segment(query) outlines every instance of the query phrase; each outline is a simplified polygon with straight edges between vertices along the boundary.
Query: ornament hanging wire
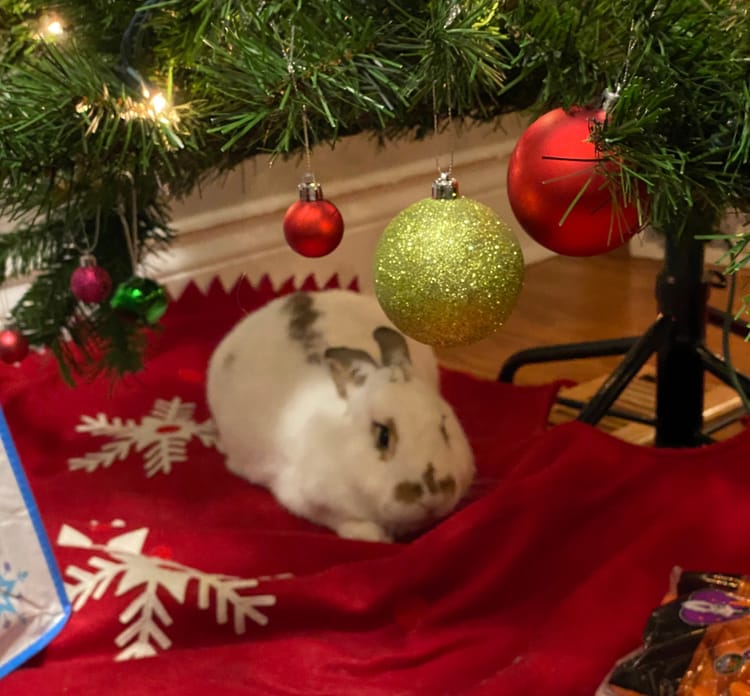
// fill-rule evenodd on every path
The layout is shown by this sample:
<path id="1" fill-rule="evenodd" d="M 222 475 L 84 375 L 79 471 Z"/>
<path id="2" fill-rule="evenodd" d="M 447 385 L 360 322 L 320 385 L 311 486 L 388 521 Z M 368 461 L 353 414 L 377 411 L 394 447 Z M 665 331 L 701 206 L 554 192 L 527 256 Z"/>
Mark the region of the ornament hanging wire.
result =
<path id="1" fill-rule="evenodd" d="M 438 153 L 435 158 L 436 167 L 439 174 L 447 174 L 449 178 L 452 176 L 454 164 L 454 156 L 456 144 L 456 134 L 452 111 L 451 100 L 450 84 L 446 84 L 446 89 L 448 106 L 447 104 L 448 128 L 450 129 L 451 137 L 449 160 L 449 164 L 447 169 L 443 169 L 440 164 L 440 156 Z M 433 129 L 434 138 L 437 138 L 439 134 L 439 118 L 437 104 L 436 84 L 433 81 L 432 86 Z"/>
<path id="2" fill-rule="evenodd" d="M 68 242 L 79 254 L 83 258 L 93 258 L 93 251 L 97 247 L 100 235 L 101 213 L 101 206 L 97 204 L 94 221 L 94 236 L 93 241 L 89 241 L 85 218 L 78 207 L 75 214 L 70 212 L 73 205 L 73 196 L 68 196 L 66 203 L 66 221 L 76 218 L 82 235 L 77 239 L 76 233 L 70 228 L 75 225 L 66 225 L 64 237 L 68 240 Z M 71 180 L 74 174 L 71 170 Z M 82 239 L 83 244 L 79 243 Z"/>
<path id="3" fill-rule="evenodd" d="M 127 248 L 130 256 L 133 273 L 136 276 L 137 264 L 138 233 L 137 235 L 138 221 L 137 194 L 134 177 L 129 171 L 123 171 L 122 176 L 129 180 L 131 192 L 131 218 L 129 223 L 125 205 L 122 195 L 120 195 L 117 205 L 117 213 L 122 225 Z"/>
<path id="4" fill-rule="evenodd" d="M 91 257 L 99 242 L 101 223 L 101 206 L 98 205 L 95 212 L 94 225 L 93 241 L 90 241 L 86 227 L 85 221 L 79 212 L 79 218 L 83 241 L 83 245 L 76 239 L 76 235 L 71 232 L 71 244 L 82 257 Z"/>
<path id="5" fill-rule="evenodd" d="M 301 183 L 297 186 L 301 200 L 310 201 L 323 200 L 322 188 L 316 180 L 312 167 L 312 156 L 309 133 L 310 127 L 306 104 L 302 103 L 301 110 L 301 117 L 303 133 L 303 144 L 305 163 L 305 173 Z M 272 24 L 272 28 L 282 47 L 282 53 L 286 56 L 287 68 L 294 96 L 297 101 L 301 101 L 294 62 L 295 42 L 295 26 L 291 26 L 289 46 L 285 47 L 276 27 Z M 270 165 L 274 164 L 272 158 Z"/>
<path id="6" fill-rule="evenodd" d="M 303 142 L 306 170 L 306 178 L 314 182 L 314 175 L 312 171 L 312 160 L 309 136 L 309 122 L 306 104 L 302 104 L 302 112 Z M 295 26 L 291 26 L 289 49 L 285 51 L 287 58 L 287 70 L 291 80 L 292 88 L 295 96 L 299 101 L 300 95 L 298 87 L 294 63 L 295 35 Z"/>
<path id="7" fill-rule="evenodd" d="M 620 96 L 623 85 L 630 79 L 630 72 L 632 64 L 632 59 L 638 39 L 641 26 L 647 21 L 642 17 L 631 19 L 628 44 L 620 73 L 616 80 L 613 89 L 606 88 L 602 96 L 601 107 L 608 115 Z M 654 16 L 656 10 L 656 6 L 650 14 L 649 19 Z"/>
<path id="8" fill-rule="evenodd" d="M 446 85 L 446 89 L 448 101 L 448 124 L 451 133 L 450 156 L 448 169 L 441 167 L 439 153 L 435 158 L 438 177 L 432 184 L 432 198 L 436 200 L 453 200 L 458 197 L 459 189 L 458 183 L 453 175 L 454 155 L 456 144 L 456 133 L 453 118 L 450 93 L 450 85 Z M 438 134 L 438 114 L 435 82 L 432 86 L 433 112 L 433 122 L 434 136 L 437 141 Z"/>

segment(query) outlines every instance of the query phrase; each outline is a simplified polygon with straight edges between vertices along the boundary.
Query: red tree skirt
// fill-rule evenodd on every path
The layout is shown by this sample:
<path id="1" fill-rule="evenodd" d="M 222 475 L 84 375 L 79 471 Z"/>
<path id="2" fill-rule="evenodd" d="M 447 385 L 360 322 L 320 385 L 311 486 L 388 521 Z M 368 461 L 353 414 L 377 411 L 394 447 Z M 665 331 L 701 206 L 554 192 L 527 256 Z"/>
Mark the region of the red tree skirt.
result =
<path id="1" fill-rule="evenodd" d="M 33 355 L 18 368 L 1 368 L 0 397 L 76 610 L 69 624 L 41 657 L 3 680 L 2 695 L 31 694 L 298 694 L 388 696 L 392 694 L 591 695 L 617 658 L 639 645 L 644 620 L 661 598 L 672 565 L 750 573 L 750 504 L 750 434 L 700 450 L 670 451 L 633 447 L 578 422 L 546 430 L 546 419 L 557 385 L 522 387 L 483 381 L 455 372 L 443 372 L 444 392 L 464 424 L 477 456 L 479 483 L 470 501 L 450 518 L 412 542 L 392 545 L 347 541 L 287 513 L 266 493 L 227 473 L 213 444 L 203 392 L 206 361 L 217 341 L 239 317 L 276 295 L 267 282 L 254 289 L 242 281 L 227 294 L 216 282 L 205 295 L 192 286 L 169 309 L 145 371 L 114 387 L 103 381 L 71 389 L 62 383 L 49 356 Z"/>

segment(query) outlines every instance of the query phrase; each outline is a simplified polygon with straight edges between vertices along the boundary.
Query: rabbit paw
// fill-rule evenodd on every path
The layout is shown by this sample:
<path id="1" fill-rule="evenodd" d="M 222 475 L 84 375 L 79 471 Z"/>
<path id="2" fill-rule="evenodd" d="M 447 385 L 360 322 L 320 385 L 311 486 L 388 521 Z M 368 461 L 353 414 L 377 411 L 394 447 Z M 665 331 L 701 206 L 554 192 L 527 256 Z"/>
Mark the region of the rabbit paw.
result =
<path id="1" fill-rule="evenodd" d="M 365 541 L 376 542 L 391 542 L 392 538 L 379 526 L 373 522 L 362 520 L 349 520 L 338 525 L 335 529 L 336 533 L 342 538 Z"/>

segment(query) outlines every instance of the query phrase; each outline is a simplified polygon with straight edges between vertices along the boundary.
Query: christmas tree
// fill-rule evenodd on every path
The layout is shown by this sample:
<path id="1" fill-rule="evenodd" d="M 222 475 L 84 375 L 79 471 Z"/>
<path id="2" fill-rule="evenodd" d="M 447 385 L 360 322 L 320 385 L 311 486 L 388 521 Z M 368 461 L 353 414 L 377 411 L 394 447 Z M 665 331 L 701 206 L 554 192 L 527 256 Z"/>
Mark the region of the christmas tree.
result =
<path id="1" fill-rule="evenodd" d="M 67 375 L 136 371 L 141 364 L 145 328 L 156 322 L 164 305 L 159 286 L 142 276 L 139 264 L 152 251 L 170 247 L 170 203 L 257 153 L 292 156 L 308 143 L 335 143 L 344 136 L 368 131 L 381 139 L 418 138 L 449 121 L 489 122 L 512 110 L 537 114 L 554 107 L 607 104 L 607 120 L 590 134 L 610 166 L 603 169 L 627 201 L 643 190 L 649 202 L 646 222 L 670 239 L 717 234 L 720 219 L 729 210 L 746 211 L 750 205 L 750 83 L 750 21 L 746 5 L 735 0 L 478 0 L 262 1 L 221 0 L 77 1 L 1 0 L 0 5 L 0 212 L 14 227 L 0 238 L 3 279 L 32 276 L 33 283 L 8 320 L 33 345 L 50 347 Z M 732 271 L 745 264 L 746 236 L 732 236 Z M 71 276 L 84 258 L 90 275 L 78 294 L 71 293 Z M 120 300 L 95 302 L 111 282 Z"/>

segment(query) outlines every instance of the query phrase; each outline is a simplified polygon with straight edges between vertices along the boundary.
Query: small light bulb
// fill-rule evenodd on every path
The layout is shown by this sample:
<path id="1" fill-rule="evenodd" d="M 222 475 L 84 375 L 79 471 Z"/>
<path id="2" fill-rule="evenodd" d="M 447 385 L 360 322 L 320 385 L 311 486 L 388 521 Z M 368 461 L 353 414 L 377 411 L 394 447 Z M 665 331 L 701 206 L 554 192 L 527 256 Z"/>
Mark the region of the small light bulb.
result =
<path id="1" fill-rule="evenodd" d="M 154 113 L 158 115 L 165 109 L 167 105 L 167 101 L 165 97 L 160 92 L 156 92 L 150 99 L 151 108 Z"/>
<path id="2" fill-rule="evenodd" d="M 57 38 L 62 36 L 65 32 L 65 31 L 62 21 L 55 15 L 46 15 L 40 20 L 39 31 L 39 37 Z"/>

